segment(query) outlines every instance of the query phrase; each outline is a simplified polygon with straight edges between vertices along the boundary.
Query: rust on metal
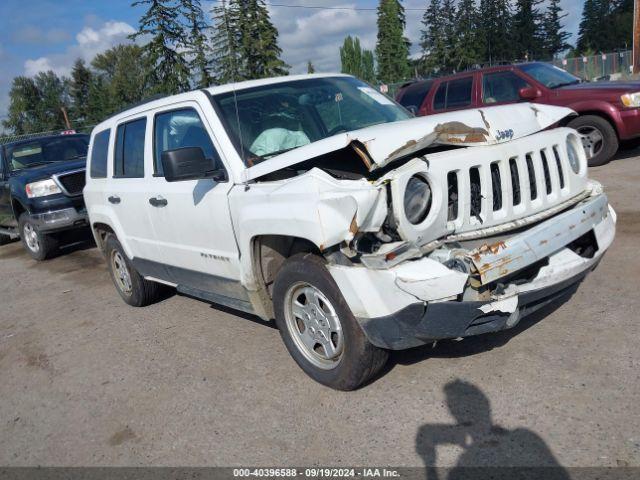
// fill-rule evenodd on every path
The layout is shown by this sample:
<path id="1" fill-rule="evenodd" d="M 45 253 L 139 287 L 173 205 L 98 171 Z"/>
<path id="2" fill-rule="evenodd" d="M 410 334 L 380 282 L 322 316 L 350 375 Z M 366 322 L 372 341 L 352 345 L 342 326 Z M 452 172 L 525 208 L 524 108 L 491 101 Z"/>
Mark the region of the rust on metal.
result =
<path id="1" fill-rule="evenodd" d="M 438 138 L 443 139 L 451 143 L 481 143 L 486 141 L 486 139 L 489 135 L 489 133 L 486 129 L 482 128 L 471 127 L 461 122 L 454 121 L 436 125 L 434 131 L 438 136 Z"/>
<path id="2" fill-rule="evenodd" d="M 486 118 L 485 114 L 483 110 L 479 110 L 479 112 L 481 116 L 485 126 L 488 129 L 490 129 L 490 125 Z"/>
<path id="3" fill-rule="evenodd" d="M 367 168 L 367 169 L 371 170 L 373 163 L 370 156 L 367 151 L 366 146 L 355 140 L 350 143 L 350 145 L 361 159 Z"/>
<path id="4" fill-rule="evenodd" d="M 358 227 L 356 219 L 356 214 L 354 214 L 354 216 L 350 224 L 349 231 L 354 235 L 357 233 L 358 229 Z"/>
<path id="5" fill-rule="evenodd" d="M 402 146 L 391 152 L 387 157 L 388 158 L 393 158 L 402 154 L 403 151 L 408 150 L 415 146 L 418 142 L 415 140 L 409 140 Z"/>

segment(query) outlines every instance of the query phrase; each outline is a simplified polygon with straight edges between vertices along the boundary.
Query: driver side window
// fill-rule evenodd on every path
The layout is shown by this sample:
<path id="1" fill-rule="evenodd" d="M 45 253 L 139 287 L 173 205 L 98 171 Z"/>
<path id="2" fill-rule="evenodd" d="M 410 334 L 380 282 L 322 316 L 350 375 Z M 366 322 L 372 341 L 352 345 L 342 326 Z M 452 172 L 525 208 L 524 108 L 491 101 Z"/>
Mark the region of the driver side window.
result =
<path id="1" fill-rule="evenodd" d="M 204 126 L 197 112 L 192 107 L 160 113 L 155 116 L 154 137 L 154 163 L 156 176 L 164 176 L 161 158 L 164 151 L 187 147 L 200 147 L 203 151 L 206 158 L 212 160 L 213 168 L 218 168 L 221 164 L 220 158 L 207 131 Z"/>

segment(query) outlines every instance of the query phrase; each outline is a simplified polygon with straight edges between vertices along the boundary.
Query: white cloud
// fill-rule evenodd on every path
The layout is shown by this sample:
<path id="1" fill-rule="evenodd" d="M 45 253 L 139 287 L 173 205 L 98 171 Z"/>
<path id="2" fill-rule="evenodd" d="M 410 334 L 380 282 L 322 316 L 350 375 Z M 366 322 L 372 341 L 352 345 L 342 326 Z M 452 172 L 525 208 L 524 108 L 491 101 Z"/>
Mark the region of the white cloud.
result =
<path id="1" fill-rule="evenodd" d="M 34 59 L 27 59 L 24 63 L 25 74 L 31 76 L 43 71 L 52 70 L 60 75 L 68 75 L 75 61 L 80 57 L 88 62 L 92 60 L 94 56 L 120 43 L 125 43 L 129 41 L 127 37 L 136 31 L 133 27 L 127 23 L 119 21 L 108 21 L 97 27 L 85 26 L 75 37 L 76 43 L 69 45 L 64 52 Z"/>

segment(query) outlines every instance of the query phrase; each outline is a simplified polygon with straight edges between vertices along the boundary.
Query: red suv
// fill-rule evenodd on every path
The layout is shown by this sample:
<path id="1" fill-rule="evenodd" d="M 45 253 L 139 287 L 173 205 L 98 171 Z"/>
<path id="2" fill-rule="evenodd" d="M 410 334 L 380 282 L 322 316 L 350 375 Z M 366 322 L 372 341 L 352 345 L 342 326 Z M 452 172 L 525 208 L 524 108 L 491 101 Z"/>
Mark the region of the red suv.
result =
<path id="1" fill-rule="evenodd" d="M 565 125 L 576 129 L 581 135 L 590 166 L 604 165 L 617 151 L 620 141 L 640 137 L 640 82 L 627 83 L 621 82 L 586 82 L 559 68 L 546 63 L 532 62 L 520 64 L 499 66 L 465 72 L 449 76 L 428 80 L 420 80 L 403 85 L 395 97 L 397 101 L 418 115 L 426 115 L 461 109 L 499 105 L 525 101 L 569 107 L 577 112 L 578 116 L 568 120 Z"/>

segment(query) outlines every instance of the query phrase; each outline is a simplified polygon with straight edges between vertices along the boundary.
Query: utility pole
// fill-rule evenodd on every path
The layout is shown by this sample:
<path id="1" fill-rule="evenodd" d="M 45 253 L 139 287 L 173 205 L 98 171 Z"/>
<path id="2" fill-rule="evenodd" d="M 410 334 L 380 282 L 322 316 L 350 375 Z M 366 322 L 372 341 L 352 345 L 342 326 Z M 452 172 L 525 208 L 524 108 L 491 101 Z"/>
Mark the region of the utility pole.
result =
<path id="1" fill-rule="evenodd" d="M 640 73 L 640 0 L 634 0 L 634 9 L 633 32 L 632 61 L 632 73 L 636 74 Z"/>

